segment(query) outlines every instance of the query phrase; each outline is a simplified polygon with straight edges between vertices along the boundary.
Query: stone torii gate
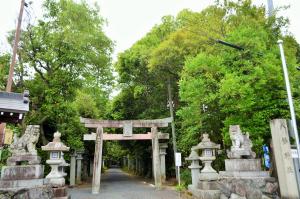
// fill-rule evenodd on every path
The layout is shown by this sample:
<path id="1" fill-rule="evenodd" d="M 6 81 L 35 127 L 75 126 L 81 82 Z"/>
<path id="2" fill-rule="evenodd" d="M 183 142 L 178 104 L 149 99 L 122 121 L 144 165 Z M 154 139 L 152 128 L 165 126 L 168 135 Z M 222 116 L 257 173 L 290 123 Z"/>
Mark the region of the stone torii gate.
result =
<path id="1" fill-rule="evenodd" d="M 169 134 L 165 133 L 158 132 L 158 127 L 168 127 L 168 124 L 172 122 L 171 118 L 158 119 L 152 120 L 121 120 L 117 121 L 113 120 L 99 120 L 83 118 L 80 118 L 81 123 L 82 123 L 88 128 L 92 128 L 97 129 L 96 133 L 88 134 L 84 134 L 84 140 L 95 140 L 94 166 L 93 169 L 92 192 L 94 194 L 98 194 L 100 190 L 101 170 L 102 156 L 102 152 L 103 140 L 152 140 L 153 174 L 154 174 L 155 186 L 159 188 L 162 183 L 161 167 L 160 154 L 159 143 L 159 139 L 169 139 Z M 104 133 L 103 128 L 123 128 L 123 134 L 110 134 Z M 133 134 L 133 127 L 138 128 L 151 128 L 151 132 L 146 134 Z"/>

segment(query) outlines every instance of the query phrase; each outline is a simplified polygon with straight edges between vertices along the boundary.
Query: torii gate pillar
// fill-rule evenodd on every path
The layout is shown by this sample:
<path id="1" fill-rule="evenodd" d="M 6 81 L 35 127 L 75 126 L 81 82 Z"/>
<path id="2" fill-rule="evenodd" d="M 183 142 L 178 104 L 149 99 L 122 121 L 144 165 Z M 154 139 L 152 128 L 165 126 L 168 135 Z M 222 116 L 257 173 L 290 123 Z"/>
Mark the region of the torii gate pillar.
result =
<path id="1" fill-rule="evenodd" d="M 92 190 L 92 194 L 98 194 L 100 190 L 101 171 L 102 163 L 102 157 L 103 139 L 103 129 L 102 127 L 98 127 L 97 129 L 96 136 L 95 148 L 94 161 L 93 171 Z"/>
<path id="2" fill-rule="evenodd" d="M 153 173 L 155 182 L 155 186 L 156 188 L 160 188 L 162 184 L 161 174 L 160 161 L 160 156 L 159 143 L 157 127 L 152 127 L 151 130 L 151 132 L 153 136 L 152 144 L 153 160 Z"/>

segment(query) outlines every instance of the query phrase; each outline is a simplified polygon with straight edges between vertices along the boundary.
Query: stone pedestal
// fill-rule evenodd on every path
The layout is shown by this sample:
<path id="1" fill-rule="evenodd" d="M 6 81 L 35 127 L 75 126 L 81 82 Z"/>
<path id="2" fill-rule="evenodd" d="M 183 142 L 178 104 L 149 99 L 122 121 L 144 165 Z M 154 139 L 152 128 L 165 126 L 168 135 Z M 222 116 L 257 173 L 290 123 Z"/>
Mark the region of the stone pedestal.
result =
<path id="1" fill-rule="evenodd" d="M 275 178 L 270 177 L 269 171 L 262 171 L 261 166 L 261 159 L 255 159 L 255 153 L 251 150 L 252 144 L 248 133 L 244 134 L 241 131 L 239 125 L 234 125 L 230 127 L 230 137 L 232 141 L 232 145 L 231 150 L 227 151 L 228 157 L 225 161 L 225 171 L 220 171 L 219 175 L 219 179 L 220 189 L 223 195 L 228 198 L 237 196 L 241 198 L 268 198 L 275 198 L 277 193 L 278 185 Z"/>
<path id="2" fill-rule="evenodd" d="M 42 165 L 22 165 L 18 166 L 3 166 L 1 172 L 1 180 L 16 180 L 20 179 L 24 180 L 31 179 L 40 179 L 44 177 L 44 166 Z"/>
<path id="3" fill-rule="evenodd" d="M 228 171 L 260 171 L 261 169 L 261 160 L 259 159 L 225 159 L 225 170 Z"/>
<path id="4" fill-rule="evenodd" d="M 200 182 L 197 188 L 191 185 L 188 186 L 188 190 L 198 199 L 220 199 L 221 191 L 219 190 L 217 182 Z"/>
<path id="5" fill-rule="evenodd" d="M 23 162 L 28 162 L 29 165 L 36 165 L 40 164 L 41 158 L 39 156 L 30 154 L 23 154 L 19 155 L 15 155 L 11 157 L 10 156 L 7 160 L 7 166 L 14 166 L 19 165 Z"/>
<path id="6" fill-rule="evenodd" d="M 0 192 L 2 197 L 4 192 L 4 198 L 39 198 L 43 199 L 52 197 L 52 192 L 51 187 L 49 187 L 49 179 L 43 179 L 44 175 L 44 166 L 39 164 L 41 159 L 37 154 L 35 148 L 35 144 L 38 140 L 39 134 L 39 126 L 35 125 L 29 125 L 26 130 L 22 137 L 14 140 L 14 143 L 10 147 L 11 153 L 12 151 L 12 156 L 8 158 L 7 163 L 8 166 L 3 166 L 2 168 L 0 182 Z M 11 197 L 8 195 L 12 194 Z"/>

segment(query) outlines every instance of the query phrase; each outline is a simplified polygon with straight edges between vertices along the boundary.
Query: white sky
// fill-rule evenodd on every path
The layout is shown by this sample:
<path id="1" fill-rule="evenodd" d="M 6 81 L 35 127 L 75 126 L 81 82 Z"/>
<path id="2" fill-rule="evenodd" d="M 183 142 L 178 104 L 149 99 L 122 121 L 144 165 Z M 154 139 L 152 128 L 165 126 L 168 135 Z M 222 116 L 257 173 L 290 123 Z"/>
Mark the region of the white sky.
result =
<path id="1" fill-rule="evenodd" d="M 114 58 L 116 58 L 116 54 L 125 50 L 142 37 L 156 24 L 160 22 L 161 17 L 167 15 L 175 15 L 184 8 L 188 8 L 194 11 L 198 11 L 201 10 L 214 2 L 214 0 L 101 0 L 87 0 L 87 2 L 92 3 L 97 2 L 100 6 L 100 11 L 102 16 L 107 19 L 108 25 L 105 29 L 105 31 L 110 38 L 115 42 L 115 49 Z M 1 0 L 0 9 L 0 52 L 10 50 L 10 48 L 6 41 L 7 32 L 15 28 L 20 5 L 20 0 Z M 300 10 L 300 0 L 274 0 L 274 8 L 284 5 L 289 5 L 291 6 L 288 11 L 282 12 L 281 14 L 290 18 L 291 24 L 289 29 L 294 35 L 300 44 L 300 24 L 298 20 L 300 16 L 299 12 Z M 32 18 L 39 17 L 43 14 L 41 8 L 42 0 L 31 0 L 34 2 L 29 9 Z M 252 0 L 257 4 L 265 4 L 268 0 Z M 24 20 L 28 19 L 26 12 L 24 12 Z M 30 0 L 26 0 L 28 3 Z"/>

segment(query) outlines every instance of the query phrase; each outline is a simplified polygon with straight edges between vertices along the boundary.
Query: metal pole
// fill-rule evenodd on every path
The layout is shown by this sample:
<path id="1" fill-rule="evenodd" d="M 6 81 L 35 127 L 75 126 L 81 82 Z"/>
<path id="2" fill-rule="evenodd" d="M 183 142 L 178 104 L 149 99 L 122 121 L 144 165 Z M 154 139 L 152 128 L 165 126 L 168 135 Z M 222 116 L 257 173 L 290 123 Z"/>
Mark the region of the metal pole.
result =
<path id="1" fill-rule="evenodd" d="M 170 112 L 171 120 L 172 120 L 171 124 L 172 132 L 173 151 L 174 151 L 174 157 L 175 173 L 177 181 L 178 179 L 178 171 L 177 173 L 178 168 L 176 167 L 176 163 L 175 159 L 177 150 L 176 140 L 175 129 L 175 124 L 174 120 L 173 105 L 171 89 L 171 85 L 170 76 L 168 79 L 168 101 Z"/>
<path id="2" fill-rule="evenodd" d="M 268 0 L 268 17 L 271 17 L 273 14 L 274 7 L 273 4 L 273 0 Z"/>
<path id="3" fill-rule="evenodd" d="M 23 13 L 25 2 L 25 0 L 21 0 L 21 5 L 18 20 L 18 22 L 15 35 L 13 50 L 12 60 L 10 65 L 9 74 L 7 81 L 6 90 L 7 92 L 11 92 L 12 82 L 14 70 L 15 63 L 16 61 L 16 57 L 18 45 L 19 40 L 20 36 L 21 25 Z M 2 123 L 1 125 L 0 123 L 0 147 L 4 144 L 4 140 L 5 132 L 4 132 L 6 125 L 6 123 Z"/>
<path id="4" fill-rule="evenodd" d="M 296 119 L 293 102 L 292 96 L 289 79 L 288 72 L 287 68 L 286 63 L 283 46 L 283 42 L 282 40 L 278 40 L 277 42 L 279 46 L 280 50 L 282 65 L 286 87 L 288 99 L 290 111 L 292 123 L 293 130 L 295 135 L 297 149 L 298 155 L 299 165 L 300 163 L 300 149 L 298 132 L 297 127 Z"/>
<path id="5" fill-rule="evenodd" d="M 178 169 L 177 168 L 178 172 L 178 185 L 180 186 L 181 185 L 180 174 L 180 166 L 177 167 Z"/>

